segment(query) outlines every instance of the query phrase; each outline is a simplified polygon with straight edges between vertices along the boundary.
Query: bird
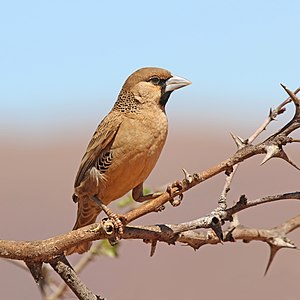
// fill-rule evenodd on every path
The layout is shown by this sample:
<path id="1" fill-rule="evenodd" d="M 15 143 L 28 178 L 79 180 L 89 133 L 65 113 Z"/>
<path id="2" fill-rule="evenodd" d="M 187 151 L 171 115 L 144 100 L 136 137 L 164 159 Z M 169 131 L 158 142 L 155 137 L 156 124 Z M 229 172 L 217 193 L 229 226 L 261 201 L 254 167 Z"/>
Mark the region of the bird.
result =
<path id="1" fill-rule="evenodd" d="M 176 90 L 191 84 L 189 80 L 173 75 L 170 71 L 156 67 L 144 67 L 131 74 L 124 83 L 116 101 L 111 110 L 98 126 L 90 142 L 82 159 L 75 179 L 73 200 L 78 203 L 77 218 L 73 230 L 95 223 L 97 216 L 111 202 L 121 197 L 132 190 L 132 196 L 135 201 L 141 202 L 151 199 L 153 195 L 143 195 L 143 184 L 156 164 L 165 143 L 168 131 L 168 123 L 165 108 L 172 92 Z M 77 253 L 81 254 L 89 250 L 92 242 L 84 242 L 67 249 L 66 255 Z"/>

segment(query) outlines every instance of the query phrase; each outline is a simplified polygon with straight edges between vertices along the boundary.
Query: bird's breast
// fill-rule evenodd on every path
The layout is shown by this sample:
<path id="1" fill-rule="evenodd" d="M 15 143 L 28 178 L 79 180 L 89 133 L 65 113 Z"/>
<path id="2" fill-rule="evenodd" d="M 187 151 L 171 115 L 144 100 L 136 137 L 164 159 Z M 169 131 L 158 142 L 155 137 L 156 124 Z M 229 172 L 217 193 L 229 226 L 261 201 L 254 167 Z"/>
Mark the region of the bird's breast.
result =
<path id="1" fill-rule="evenodd" d="M 139 184 L 145 181 L 154 167 L 159 157 L 166 140 L 168 128 L 167 119 L 164 112 L 160 111 L 155 114 L 139 115 L 136 117 L 125 117 L 121 124 L 111 149 L 113 158 L 112 163 L 105 174 L 106 180 L 99 188 L 99 196 L 104 202 L 108 203 L 122 196 Z"/>

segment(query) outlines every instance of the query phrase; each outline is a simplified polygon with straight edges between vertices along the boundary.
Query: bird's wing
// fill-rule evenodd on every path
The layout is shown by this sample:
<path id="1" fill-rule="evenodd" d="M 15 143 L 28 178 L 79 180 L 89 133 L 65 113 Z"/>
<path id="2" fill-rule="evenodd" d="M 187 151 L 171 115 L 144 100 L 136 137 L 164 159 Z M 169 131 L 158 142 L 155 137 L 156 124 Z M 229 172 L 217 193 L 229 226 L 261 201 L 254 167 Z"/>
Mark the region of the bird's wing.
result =
<path id="1" fill-rule="evenodd" d="M 115 117 L 110 113 L 99 125 L 94 134 L 87 148 L 86 152 L 83 157 L 76 177 L 74 187 L 79 186 L 81 182 L 84 178 L 87 171 L 96 164 L 98 158 L 102 156 L 103 152 L 107 151 L 111 146 L 117 133 L 122 121 L 121 116 Z"/>

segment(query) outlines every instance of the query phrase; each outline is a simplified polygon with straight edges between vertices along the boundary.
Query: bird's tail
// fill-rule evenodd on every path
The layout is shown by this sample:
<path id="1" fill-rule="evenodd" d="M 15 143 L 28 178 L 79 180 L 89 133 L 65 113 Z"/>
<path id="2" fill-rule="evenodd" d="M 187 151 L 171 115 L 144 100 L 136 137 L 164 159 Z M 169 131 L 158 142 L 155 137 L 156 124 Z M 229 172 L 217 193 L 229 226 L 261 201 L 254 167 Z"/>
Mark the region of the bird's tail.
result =
<path id="1" fill-rule="evenodd" d="M 78 204 L 77 217 L 76 222 L 73 228 L 73 230 L 95 223 L 97 217 L 101 211 L 101 208 L 94 202 L 87 197 L 73 199 L 74 201 L 79 203 Z M 89 250 L 92 244 L 92 242 L 84 242 L 66 250 L 65 254 L 70 255 L 74 253 L 78 253 L 81 254 Z"/>

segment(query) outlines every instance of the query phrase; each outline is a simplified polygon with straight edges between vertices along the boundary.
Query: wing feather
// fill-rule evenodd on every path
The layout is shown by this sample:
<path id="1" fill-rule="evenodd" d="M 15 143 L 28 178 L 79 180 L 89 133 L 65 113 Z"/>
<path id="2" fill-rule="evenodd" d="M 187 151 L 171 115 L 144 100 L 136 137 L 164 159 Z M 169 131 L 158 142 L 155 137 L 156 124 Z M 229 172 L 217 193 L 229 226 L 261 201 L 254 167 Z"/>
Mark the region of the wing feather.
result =
<path id="1" fill-rule="evenodd" d="M 108 151 L 111 147 L 122 121 L 122 117 L 113 115 L 115 114 L 110 113 L 99 125 L 94 134 L 81 161 L 81 162 L 75 181 L 74 187 L 79 186 L 82 180 L 84 180 L 86 174 L 92 167 L 96 165 L 98 158 L 102 156 L 104 152 Z"/>

